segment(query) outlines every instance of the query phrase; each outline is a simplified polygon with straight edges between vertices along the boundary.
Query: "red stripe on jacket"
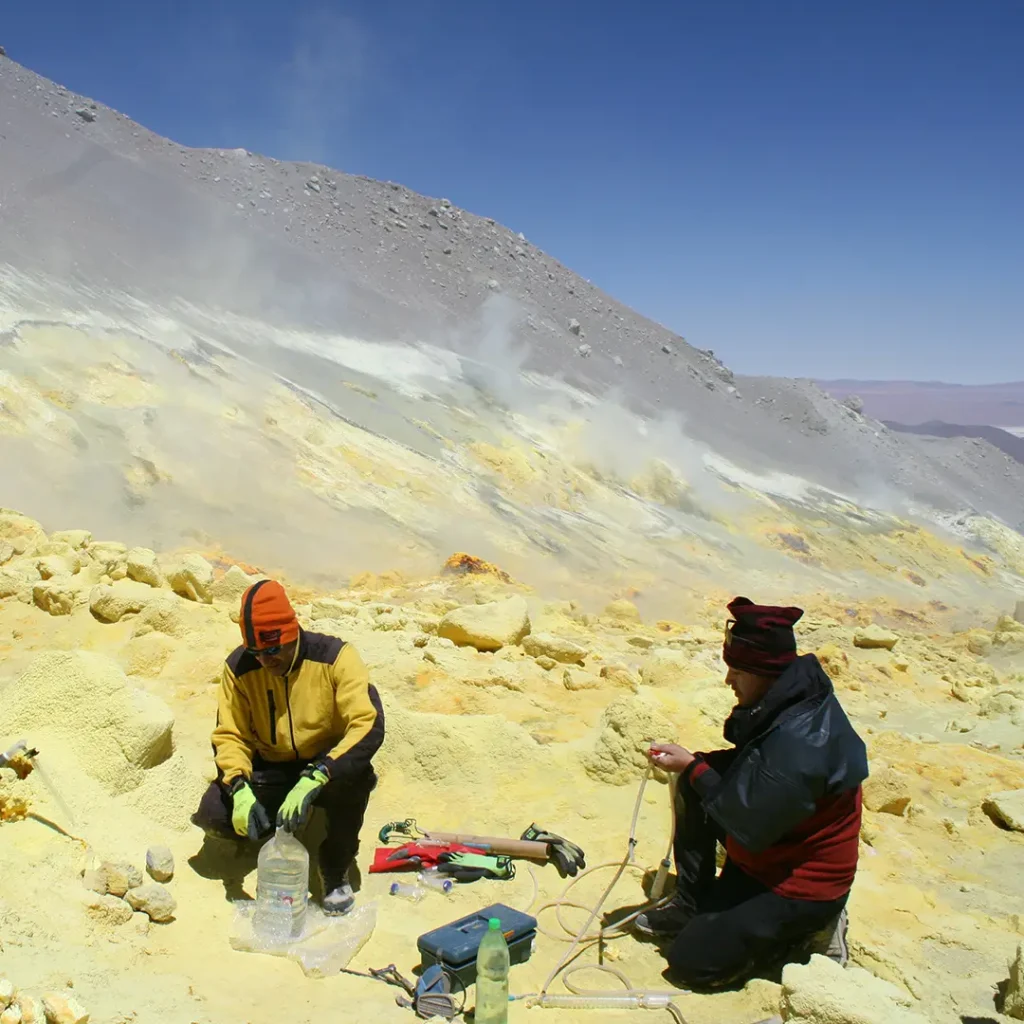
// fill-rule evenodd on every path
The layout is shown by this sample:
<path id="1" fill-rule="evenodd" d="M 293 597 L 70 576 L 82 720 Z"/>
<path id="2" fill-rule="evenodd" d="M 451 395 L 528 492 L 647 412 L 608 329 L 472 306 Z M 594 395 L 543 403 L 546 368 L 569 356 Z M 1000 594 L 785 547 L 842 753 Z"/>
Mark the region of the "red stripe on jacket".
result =
<path id="1" fill-rule="evenodd" d="M 726 851 L 730 859 L 746 873 L 780 896 L 811 901 L 828 901 L 842 897 L 851 890 L 857 868 L 862 807 L 862 788 L 858 787 L 818 803 L 818 810 L 777 843 L 758 853 L 746 849 L 729 835 L 726 840 Z"/>

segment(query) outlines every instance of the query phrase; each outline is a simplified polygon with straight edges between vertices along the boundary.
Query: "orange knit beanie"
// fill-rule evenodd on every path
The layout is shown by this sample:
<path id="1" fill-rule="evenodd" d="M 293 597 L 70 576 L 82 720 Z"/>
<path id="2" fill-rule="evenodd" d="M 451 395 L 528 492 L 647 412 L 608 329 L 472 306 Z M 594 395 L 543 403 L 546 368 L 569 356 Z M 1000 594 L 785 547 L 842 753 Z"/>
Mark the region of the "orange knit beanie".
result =
<path id="1" fill-rule="evenodd" d="M 298 620 L 284 589 L 280 583 L 270 580 L 260 580 L 247 589 L 242 598 L 239 622 L 245 646 L 253 650 L 279 646 L 290 643 L 298 638 L 299 630 Z"/>

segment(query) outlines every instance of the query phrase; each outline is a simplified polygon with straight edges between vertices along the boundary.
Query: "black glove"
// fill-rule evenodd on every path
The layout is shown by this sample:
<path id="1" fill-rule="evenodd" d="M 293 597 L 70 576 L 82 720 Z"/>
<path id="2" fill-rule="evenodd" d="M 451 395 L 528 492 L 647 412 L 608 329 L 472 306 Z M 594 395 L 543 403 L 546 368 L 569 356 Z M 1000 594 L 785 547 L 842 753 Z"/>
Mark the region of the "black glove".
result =
<path id="1" fill-rule="evenodd" d="M 562 877 L 575 876 L 579 870 L 586 868 L 584 851 L 573 843 L 555 834 L 543 830 L 532 824 L 524 832 L 520 838 L 524 840 L 541 842 L 548 844 L 550 861 L 556 865 Z"/>

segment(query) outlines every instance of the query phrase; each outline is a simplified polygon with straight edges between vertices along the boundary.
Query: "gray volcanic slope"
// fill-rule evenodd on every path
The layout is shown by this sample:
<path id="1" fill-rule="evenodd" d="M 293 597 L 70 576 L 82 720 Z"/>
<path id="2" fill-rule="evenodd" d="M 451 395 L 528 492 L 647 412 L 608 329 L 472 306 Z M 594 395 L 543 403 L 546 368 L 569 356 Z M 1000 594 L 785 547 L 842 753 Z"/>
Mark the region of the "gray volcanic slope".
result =
<path id="1" fill-rule="evenodd" d="M 521 365 L 599 394 L 613 388 L 640 413 L 679 413 L 687 433 L 742 466 L 798 473 L 829 487 L 953 511 L 970 508 L 998 516 L 1017 529 L 1024 528 L 1024 468 L 984 442 L 926 443 L 850 411 L 810 382 L 736 377 L 715 358 L 619 303 L 505 226 L 404 188 L 318 166 L 277 162 L 248 152 L 189 149 L 155 135 L 119 114 L 0 57 L 0 261 L 22 274 L 64 280 L 95 309 L 114 291 L 170 307 L 183 303 L 261 319 L 270 324 L 345 332 L 369 340 L 420 341 L 486 359 L 475 325 L 487 298 L 497 292 L 511 300 L 517 315 L 509 326 L 512 346 L 522 350 Z"/>

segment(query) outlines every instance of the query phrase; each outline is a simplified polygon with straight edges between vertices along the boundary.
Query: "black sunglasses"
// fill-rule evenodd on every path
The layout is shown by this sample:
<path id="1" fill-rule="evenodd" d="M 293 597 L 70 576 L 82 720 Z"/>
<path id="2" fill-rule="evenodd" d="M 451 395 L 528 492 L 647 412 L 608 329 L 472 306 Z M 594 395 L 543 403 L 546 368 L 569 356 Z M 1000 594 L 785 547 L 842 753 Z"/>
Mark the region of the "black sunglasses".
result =
<path id="1" fill-rule="evenodd" d="M 262 648 L 246 648 L 246 652 L 251 655 L 258 658 L 260 656 L 274 657 L 280 654 L 283 648 L 281 644 L 277 646 Z"/>

